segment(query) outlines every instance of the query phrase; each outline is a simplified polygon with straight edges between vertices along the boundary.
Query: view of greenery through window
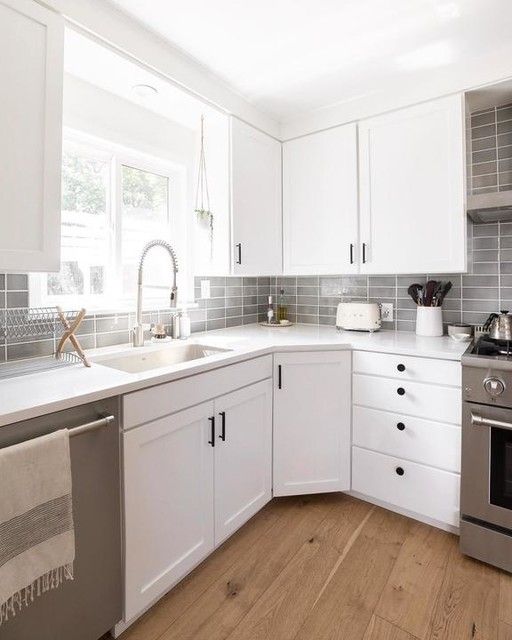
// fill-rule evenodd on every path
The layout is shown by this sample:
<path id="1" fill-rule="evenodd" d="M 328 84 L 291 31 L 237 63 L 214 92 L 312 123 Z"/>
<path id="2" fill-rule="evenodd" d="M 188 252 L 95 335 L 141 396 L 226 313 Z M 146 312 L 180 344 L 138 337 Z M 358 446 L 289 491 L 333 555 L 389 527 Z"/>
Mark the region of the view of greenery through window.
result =
<path id="1" fill-rule="evenodd" d="M 47 281 L 47 290 L 49 295 L 101 295 L 105 288 L 105 273 L 107 262 L 109 239 L 107 220 L 107 207 L 110 173 L 109 164 L 105 161 L 66 151 L 63 156 L 62 189 L 62 265 L 60 274 L 49 274 Z"/>
<path id="2" fill-rule="evenodd" d="M 168 178 L 153 173 L 128 166 L 122 166 L 122 235 L 121 240 L 122 268 L 122 289 L 125 294 L 133 293 L 140 254 L 143 244 L 154 238 L 165 238 L 168 227 Z M 168 256 L 161 252 L 155 252 L 148 259 L 146 269 L 148 281 L 156 283 L 162 280 L 161 275 L 168 273 Z"/>
<path id="3" fill-rule="evenodd" d="M 63 154 L 62 193 L 62 260 L 60 273 L 47 275 L 47 296 L 81 296 L 96 299 L 115 293 L 127 296 L 134 294 L 138 258 L 145 242 L 156 237 L 167 237 L 169 226 L 169 177 L 135 167 L 116 163 L 102 157 L 76 150 L 72 147 Z M 148 264 L 149 277 L 158 279 L 158 273 L 167 266 L 161 262 L 167 256 L 158 256 Z M 116 183 L 114 173 L 118 166 L 120 171 L 121 201 L 116 204 L 111 192 L 111 185 Z"/>

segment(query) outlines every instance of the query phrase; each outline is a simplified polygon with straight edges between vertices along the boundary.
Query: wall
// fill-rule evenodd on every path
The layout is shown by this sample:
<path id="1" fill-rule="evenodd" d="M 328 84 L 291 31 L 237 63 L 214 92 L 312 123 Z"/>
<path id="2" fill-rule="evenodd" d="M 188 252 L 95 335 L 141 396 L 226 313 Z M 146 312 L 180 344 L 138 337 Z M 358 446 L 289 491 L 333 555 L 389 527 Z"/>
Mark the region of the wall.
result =
<path id="1" fill-rule="evenodd" d="M 103 43 L 131 59 L 139 61 L 149 68 L 153 69 L 197 97 L 212 105 L 217 106 L 226 113 L 230 113 L 235 115 L 272 135 L 279 135 L 279 124 L 233 90 L 222 80 L 185 53 L 125 13 L 103 0 L 36 0 L 41 4 L 50 8 L 67 18 L 71 27 L 77 25 L 100 39 Z"/>
<path id="2" fill-rule="evenodd" d="M 503 308 L 512 310 L 512 223 L 487 224 L 470 225 L 469 250 L 469 270 L 467 274 L 426 274 L 422 275 L 348 276 L 267 277 L 251 278 L 228 277 L 210 279 L 212 297 L 208 300 L 200 300 L 201 310 L 197 310 L 194 317 L 194 329 L 199 330 L 209 330 L 255 322 L 265 318 L 267 296 L 272 293 L 275 301 L 280 288 L 284 288 L 290 319 L 301 323 L 331 325 L 335 323 L 336 305 L 342 300 L 374 300 L 393 303 L 396 318 L 393 323 L 385 323 L 384 328 L 408 331 L 413 331 L 415 327 L 415 305 L 406 292 L 408 287 L 413 282 L 425 283 L 428 278 L 450 280 L 453 286 L 443 305 L 444 323 L 465 322 L 473 324 L 482 324 L 489 314 Z M 205 278 L 196 275 L 195 282 L 196 299 L 200 297 L 200 281 Z"/>
<path id="3" fill-rule="evenodd" d="M 413 282 L 424 282 L 431 277 L 451 280 L 454 285 L 443 306 L 444 322 L 467 322 L 473 324 L 482 324 L 490 313 L 504 308 L 512 311 L 512 223 L 470 225 L 469 252 L 470 269 L 467 274 L 434 274 L 416 275 L 356 276 L 252 277 L 248 278 L 195 276 L 195 294 L 199 307 L 190 310 L 193 332 L 202 331 L 253 323 L 265 318 L 268 294 L 273 295 L 275 301 L 281 287 L 284 287 L 290 320 L 308 324 L 334 325 L 336 306 L 341 300 L 375 300 L 394 303 L 395 319 L 393 323 L 385 323 L 383 328 L 414 332 L 415 306 L 407 294 L 407 286 Z M 130 342 L 129 330 L 135 323 L 134 313 L 102 314 L 87 315 L 79 333 L 86 349 Z M 0 275 L 0 319 L 2 309 L 28 306 L 28 280 L 26 275 Z M 54 353 L 55 345 L 52 339 L 4 342 L 0 336 L 0 361 Z M 144 322 L 170 322 L 170 309 L 147 311 L 144 315 Z M 207 300 L 200 300 L 200 283 L 201 279 L 209 279 L 211 287 L 211 297 Z"/>
<path id="4" fill-rule="evenodd" d="M 178 248 L 181 255 L 188 250 L 188 234 L 185 212 L 193 208 L 195 166 L 196 166 L 197 136 L 196 132 L 178 124 L 153 112 L 66 73 L 64 85 L 64 107 L 63 112 L 64 126 L 151 156 L 183 168 L 185 172 L 185 201 L 178 204 L 180 215 L 174 217 L 180 225 L 176 228 L 178 236 Z M 191 281 L 185 267 L 180 274 L 180 287 L 187 290 Z M 191 264 L 191 255 L 189 259 L 181 261 L 186 268 Z"/>
<path id="5" fill-rule="evenodd" d="M 470 117 L 471 129 L 471 145 L 470 182 L 469 187 L 472 193 L 476 194 L 512 190 L 512 103 L 475 112 Z"/>
<path id="6" fill-rule="evenodd" d="M 55 352 L 57 344 L 55 336 L 47 335 L 40 338 L 28 337 L 24 339 L 5 339 L 2 333 L 2 310 L 12 308 L 21 308 L 29 306 L 28 278 L 26 274 L 0 274 L 0 362 L 50 355 Z M 77 333 L 83 348 L 88 349 L 103 347 L 130 342 L 130 330 L 135 324 L 135 313 L 106 313 L 88 314 L 84 319 Z M 169 325 L 171 321 L 171 312 L 168 308 L 158 310 L 148 310 L 143 313 L 143 321 L 150 324 L 160 322 Z M 195 320 L 199 310 L 190 310 L 191 318 Z M 150 336 L 148 332 L 145 337 L 149 340 Z M 62 334 L 58 331 L 57 338 Z"/>

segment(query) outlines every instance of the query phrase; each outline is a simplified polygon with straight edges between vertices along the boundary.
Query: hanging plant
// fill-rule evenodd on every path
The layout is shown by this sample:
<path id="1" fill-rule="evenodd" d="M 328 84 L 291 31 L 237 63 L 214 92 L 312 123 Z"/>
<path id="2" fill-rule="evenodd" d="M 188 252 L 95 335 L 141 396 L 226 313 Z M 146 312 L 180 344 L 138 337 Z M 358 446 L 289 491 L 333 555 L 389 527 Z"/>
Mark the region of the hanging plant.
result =
<path id="1" fill-rule="evenodd" d="M 213 258 L 213 213 L 210 208 L 210 203 L 207 176 L 204 140 L 204 117 L 202 114 L 201 119 L 201 133 L 200 152 L 197 185 L 195 205 L 195 213 L 200 221 L 208 224 L 209 228 L 210 250 L 210 258 Z"/>

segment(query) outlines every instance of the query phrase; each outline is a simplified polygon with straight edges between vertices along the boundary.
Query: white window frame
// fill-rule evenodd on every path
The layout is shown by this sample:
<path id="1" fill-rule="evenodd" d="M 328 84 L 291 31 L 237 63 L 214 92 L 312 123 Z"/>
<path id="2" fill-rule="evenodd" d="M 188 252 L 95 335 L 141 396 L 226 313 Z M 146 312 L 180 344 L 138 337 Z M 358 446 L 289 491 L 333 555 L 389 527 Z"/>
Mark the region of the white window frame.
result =
<path id="1" fill-rule="evenodd" d="M 119 290 L 119 279 L 121 272 L 121 253 L 122 231 L 119 221 L 122 215 L 122 167 L 127 166 L 160 175 L 168 179 L 168 206 L 167 237 L 163 238 L 171 243 L 178 255 L 185 255 L 187 249 L 185 211 L 186 213 L 186 167 L 91 135 L 69 128 L 64 128 L 63 147 L 77 150 L 86 155 L 110 162 L 110 188 L 107 194 L 107 223 L 110 228 L 110 268 L 115 280 L 114 289 Z M 53 306 L 58 305 L 68 309 L 85 307 L 89 311 L 97 313 L 105 312 L 134 311 L 135 301 L 132 296 L 113 296 L 107 285 L 103 295 L 69 295 L 51 296 L 46 293 L 47 279 L 46 274 L 30 273 L 29 286 L 30 306 Z M 145 289 L 144 306 L 154 309 L 169 306 L 162 303 L 160 298 L 151 297 L 151 288 Z M 179 277 L 180 299 L 186 299 L 187 282 L 185 277 Z M 169 271 L 169 284 L 172 276 Z"/>

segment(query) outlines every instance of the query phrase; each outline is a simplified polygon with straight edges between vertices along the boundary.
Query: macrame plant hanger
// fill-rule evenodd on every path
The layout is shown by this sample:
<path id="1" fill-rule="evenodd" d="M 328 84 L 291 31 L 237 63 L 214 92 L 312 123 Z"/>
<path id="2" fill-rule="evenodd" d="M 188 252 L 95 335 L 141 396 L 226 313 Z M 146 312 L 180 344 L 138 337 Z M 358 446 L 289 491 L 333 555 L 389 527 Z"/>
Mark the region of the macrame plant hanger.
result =
<path id="1" fill-rule="evenodd" d="M 213 214 L 210 208 L 210 203 L 207 176 L 204 140 L 204 115 L 201 115 L 201 131 L 200 154 L 198 172 L 197 186 L 195 206 L 195 212 L 200 220 L 208 224 L 209 228 L 210 250 L 210 259 L 213 259 Z"/>

